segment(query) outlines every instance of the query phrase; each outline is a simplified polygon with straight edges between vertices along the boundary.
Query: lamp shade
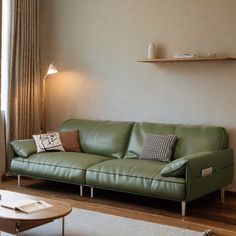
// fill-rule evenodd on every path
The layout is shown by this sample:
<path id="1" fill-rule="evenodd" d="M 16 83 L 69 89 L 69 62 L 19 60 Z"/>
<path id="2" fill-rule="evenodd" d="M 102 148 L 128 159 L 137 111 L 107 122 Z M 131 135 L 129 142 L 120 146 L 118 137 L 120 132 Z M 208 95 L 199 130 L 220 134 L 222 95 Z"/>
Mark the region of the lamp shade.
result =
<path id="1" fill-rule="evenodd" d="M 47 75 L 53 74 L 58 72 L 57 68 L 55 67 L 54 63 L 51 63 L 49 66 L 47 73 Z"/>

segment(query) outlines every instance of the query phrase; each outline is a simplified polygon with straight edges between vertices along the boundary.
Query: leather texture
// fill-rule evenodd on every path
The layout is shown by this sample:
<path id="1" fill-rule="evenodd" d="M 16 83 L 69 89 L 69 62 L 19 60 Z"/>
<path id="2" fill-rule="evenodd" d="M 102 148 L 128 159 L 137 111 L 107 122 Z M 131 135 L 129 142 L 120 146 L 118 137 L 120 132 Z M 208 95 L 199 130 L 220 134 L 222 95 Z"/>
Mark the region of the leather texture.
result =
<path id="1" fill-rule="evenodd" d="M 204 168 L 213 167 L 213 172 L 219 172 L 220 169 L 233 165 L 234 161 L 233 160 L 233 151 L 230 149 L 226 149 L 226 150 L 215 152 L 210 151 L 191 154 L 180 158 L 167 164 L 161 171 L 161 175 L 163 176 L 170 177 L 170 176 L 174 177 L 185 176 L 186 170 L 186 165 L 189 163 L 187 162 L 192 160 L 193 159 L 197 159 L 195 160 L 201 159 L 200 163 L 204 166 L 201 170 L 197 169 L 197 174 Z M 214 161 L 212 161 L 211 166 L 207 166 L 206 161 L 211 159 L 208 157 L 213 157 L 221 156 L 221 159 L 214 159 Z M 210 163 L 207 164 L 210 165 Z"/>
<path id="2" fill-rule="evenodd" d="M 156 161 L 148 160 L 138 160 L 127 159 L 123 160 L 111 160 L 91 166 L 86 173 L 86 184 L 101 188 L 112 189 L 120 191 L 130 192 L 140 194 L 175 200 L 185 199 L 185 178 L 166 177 L 162 177 L 160 173 L 161 169 L 166 165 L 165 163 Z"/>
<path id="3" fill-rule="evenodd" d="M 76 130 L 80 130 L 80 144 L 84 153 L 68 152 L 49 152 L 30 155 L 28 158 L 24 158 L 37 147 L 31 141 L 17 142 L 24 145 L 15 150 L 23 157 L 17 157 L 17 154 L 10 151 L 11 155 L 14 154 L 11 164 L 11 171 L 16 174 L 51 180 L 76 184 L 89 185 L 96 187 L 168 199 L 180 201 L 190 201 L 230 184 L 232 182 L 234 169 L 233 152 L 228 147 L 226 131 L 220 127 L 195 125 L 184 125 L 144 123 L 121 122 L 103 121 L 78 120 L 67 120 L 61 127 L 61 131 Z M 145 137 L 147 133 L 164 135 L 169 134 L 176 134 L 178 137 L 174 155 L 175 161 L 168 164 L 162 162 L 151 160 L 139 160 L 138 157 L 142 150 Z M 214 172 L 210 175 L 205 177 L 201 176 L 201 170 L 212 166 Z M 125 153 L 126 151 L 125 159 L 122 159 Z M 25 146 L 26 148 L 22 153 Z"/>
<path id="4" fill-rule="evenodd" d="M 62 182 L 66 182 L 78 184 L 85 184 L 85 173 L 87 168 L 97 163 L 102 162 L 110 159 L 107 157 L 101 156 L 82 153 L 68 152 L 45 152 L 32 155 L 28 158 L 24 158 L 18 157 L 13 159 L 11 163 L 11 170 L 13 173 L 28 176 L 50 180 L 54 180 Z"/>
<path id="5" fill-rule="evenodd" d="M 186 170 L 187 159 L 180 158 L 173 161 L 168 164 L 161 170 L 161 174 L 162 176 L 171 177 L 181 177 L 185 176 Z"/>
<path id="6" fill-rule="evenodd" d="M 72 119 L 64 122 L 60 129 L 62 131 L 75 130 L 79 130 L 80 134 L 80 143 L 82 152 L 99 155 L 106 156 L 114 158 L 123 158 L 126 151 L 129 138 L 133 123 L 129 122 L 124 122 L 102 121 L 87 120 L 77 119 Z"/>
<path id="7" fill-rule="evenodd" d="M 227 148 L 227 134 L 225 130 L 221 127 L 200 125 L 181 125 L 167 124 L 163 124 L 149 123 L 145 122 L 143 123 L 136 123 L 134 124 L 127 152 L 125 155 L 125 158 L 138 158 L 143 148 L 145 138 L 148 133 L 157 134 L 161 135 L 174 134 L 178 136 L 173 159 L 179 158 L 183 156 L 195 153 L 207 151 L 218 151 Z"/>
<path id="8" fill-rule="evenodd" d="M 14 151 L 18 156 L 27 158 L 28 157 L 32 154 L 37 152 L 37 148 L 34 140 L 32 139 L 28 139 L 26 140 L 16 140 L 11 142 L 10 144 Z"/>
<path id="9" fill-rule="evenodd" d="M 187 168 L 186 172 L 187 174 L 186 178 L 187 184 L 187 193 L 186 200 L 189 201 L 196 199 L 211 192 L 226 186 L 232 182 L 233 178 L 233 171 L 234 167 L 233 152 L 231 149 L 215 152 L 207 152 L 200 155 L 191 155 L 185 158 L 188 160 L 186 168 Z M 209 167 L 213 167 L 213 172 L 211 175 L 204 177 L 201 176 L 201 170 Z"/>

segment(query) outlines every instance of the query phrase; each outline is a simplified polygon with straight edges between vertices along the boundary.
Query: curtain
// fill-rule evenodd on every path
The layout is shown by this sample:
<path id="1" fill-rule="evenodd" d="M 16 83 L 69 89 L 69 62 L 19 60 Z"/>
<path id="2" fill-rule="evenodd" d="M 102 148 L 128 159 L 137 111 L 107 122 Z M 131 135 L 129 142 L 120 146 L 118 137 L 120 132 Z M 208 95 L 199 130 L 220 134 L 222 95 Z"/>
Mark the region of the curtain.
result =
<path id="1" fill-rule="evenodd" d="M 40 87 L 41 83 L 40 78 L 39 45 L 39 4 L 38 0 L 13 0 L 12 9 L 11 55 L 10 63 L 9 106 L 8 104 L 9 118 L 9 123 L 8 128 L 10 140 L 31 138 L 33 133 L 38 133 L 40 129 Z"/>
<path id="2" fill-rule="evenodd" d="M 40 96 L 41 90 L 40 71 L 39 38 L 39 0 L 11 0 L 10 21 L 10 47 L 9 71 L 8 86 L 8 95 L 6 112 L 6 143 L 9 148 L 9 142 L 13 140 L 32 138 L 32 134 L 40 132 L 40 115 L 41 103 Z M 11 150 L 7 149 L 6 167 L 9 171 Z"/>
<path id="3" fill-rule="evenodd" d="M 0 168 L 0 181 L 1 183 L 1 178 L 5 171 L 5 137 L 4 120 L 4 112 L 1 111 L 0 114 L 0 163 L 1 161 Z M 2 35 L 2 1 L 0 0 L 0 36 Z M 2 76 L 1 69 L 1 64 L 3 63 L 0 63 L 0 92 L 1 90 L 1 80 Z M 2 42 L 2 37 L 0 37 L 0 56 L 1 56 L 2 51 L 2 46 L 1 48 Z M 0 105 L 1 103 L 1 95 L 0 97 Z M 1 61 L 2 61 L 2 57 L 1 57 Z"/>

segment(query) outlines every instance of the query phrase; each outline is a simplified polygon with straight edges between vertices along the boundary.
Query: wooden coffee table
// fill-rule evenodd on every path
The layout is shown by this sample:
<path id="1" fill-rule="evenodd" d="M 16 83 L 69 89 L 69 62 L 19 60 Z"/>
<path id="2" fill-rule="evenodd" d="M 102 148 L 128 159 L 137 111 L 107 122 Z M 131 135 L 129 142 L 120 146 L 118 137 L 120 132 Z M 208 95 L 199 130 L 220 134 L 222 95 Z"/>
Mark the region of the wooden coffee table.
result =
<path id="1" fill-rule="evenodd" d="M 46 198 L 40 197 L 8 191 L 0 190 L 0 193 L 2 197 L 2 202 L 7 201 L 13 201 L 23 199 L 43 200 L 48 203 L 53 205 L 53 207 L 44 210 L 29 214 L 16 210 L 9 209 L 4 207 L 0 207 L 0 230 L 11 234 L 20 235 L 20 232 L 51 222 L 58 218 L 62 218 L 62 235 L 64 236 L 64 217 L 70 213 L 72 209 L 70 205 L 61 201 L 54 200 Z"/>

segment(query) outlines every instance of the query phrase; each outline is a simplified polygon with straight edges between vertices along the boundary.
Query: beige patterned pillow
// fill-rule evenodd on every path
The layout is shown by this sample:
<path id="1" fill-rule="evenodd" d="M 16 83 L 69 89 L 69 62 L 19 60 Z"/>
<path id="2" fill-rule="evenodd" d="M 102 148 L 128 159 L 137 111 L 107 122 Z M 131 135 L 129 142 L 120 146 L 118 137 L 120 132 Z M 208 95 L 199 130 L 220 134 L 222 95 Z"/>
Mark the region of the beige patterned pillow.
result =
<path id="1" fill-rule="evenodd" d="M 49 133 L 45 134 L 33 135 L 33 138 L 36 144 L 37 148 L 37 153 L 49 151 L 64 151 L 64 149 L 61 142 L 60 136 L 58 132 L 54 132 L 56 133 Z"/>

